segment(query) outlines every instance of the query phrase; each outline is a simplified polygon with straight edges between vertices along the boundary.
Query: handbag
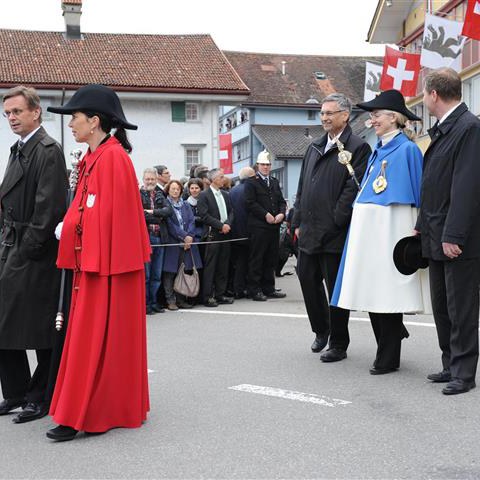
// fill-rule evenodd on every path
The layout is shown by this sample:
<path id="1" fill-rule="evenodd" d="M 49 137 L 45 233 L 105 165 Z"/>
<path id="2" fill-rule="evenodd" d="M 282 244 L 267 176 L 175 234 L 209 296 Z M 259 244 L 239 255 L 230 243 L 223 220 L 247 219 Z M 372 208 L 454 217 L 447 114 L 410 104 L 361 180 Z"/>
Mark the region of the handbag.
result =
<path id="1" fill-rule="evenodd" d="M 198 272 L 195 263 L 192 251 L 190 248 L 190 253 L 192 258 L 193 270 L 191 274 L 185 273 L 185 264 L 186 263 L 182 262 L 175 278 L 173 287 L 174 291 L 178 293 L 187 297 L 196 297 L 200 290 L 200 280 Z"/>

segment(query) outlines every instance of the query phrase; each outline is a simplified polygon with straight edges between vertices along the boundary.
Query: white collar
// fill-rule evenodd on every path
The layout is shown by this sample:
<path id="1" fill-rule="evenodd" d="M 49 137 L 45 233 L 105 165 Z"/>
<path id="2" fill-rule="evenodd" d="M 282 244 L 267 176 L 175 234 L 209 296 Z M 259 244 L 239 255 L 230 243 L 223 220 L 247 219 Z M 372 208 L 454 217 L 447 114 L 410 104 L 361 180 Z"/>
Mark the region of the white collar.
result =
<path id="1" fill-rule="evenodd" d="M 41 127 L 41 125 L 39 126 L 23 138 L 21 138 L 21 141 L 25 144 L 29 139 L 33 137 L 33 136 Z"/>
<path id="2" fill-rule="evenodd" d="M 460 102 L 457 104 L 443 115 L 441 119 L 440 119 L 438 124 L 440 124 L 445 121 L 450 114 L 462 103 Z"/>
<path id="3" fill-rule="evenodd" d="M 396 130 L 391 131 L 380 137 L 382 144 L 382 146 L 386 145 L 389 142 L 401 131 L 398 129 L 394 129 Z"/>

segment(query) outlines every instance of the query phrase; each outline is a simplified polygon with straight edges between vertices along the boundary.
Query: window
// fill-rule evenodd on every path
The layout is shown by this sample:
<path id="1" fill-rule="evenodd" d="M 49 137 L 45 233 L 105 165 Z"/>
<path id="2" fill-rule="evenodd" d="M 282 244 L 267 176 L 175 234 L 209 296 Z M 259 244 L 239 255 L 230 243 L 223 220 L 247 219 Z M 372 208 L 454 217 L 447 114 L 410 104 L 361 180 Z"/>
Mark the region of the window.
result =
<path id="1" fill-rule="evenodd" d="M 316 120 L 317 116 L 317 112 L 314 110 L 308 110 L 308 114 L 307 119 L 310 120 Z"/>
<path id="2" fill-rule="evenodd" d="M 196 103 L 186 103 L 185 106 L 185 111 L 186 121 L 198 121 L 199 119 L 199 111 L 198 104 Z"/>
<path id="3" fill-rule="evenodd" d="M 172 122 L 180 122 L 199 121 L 199 104 L 195 103 L 177 102 L 171 102 Z"/>
<path id="4" fill-rule="evenodd" d="M 248 140 L 243 140 L 233 145 L 233 151 L 232 153 L 233 157 L 233 161 L 235 162 L 247 159 L 249 155 L 249 151 L 248 150 L 249 144 Z"/>
<path id="5" fill-rule="evenodd" d="M 188 175 L 193 164 L 200 164 L 200 150 L 196 148 L 186 148 L 185 151 L 185 173 Z"/>

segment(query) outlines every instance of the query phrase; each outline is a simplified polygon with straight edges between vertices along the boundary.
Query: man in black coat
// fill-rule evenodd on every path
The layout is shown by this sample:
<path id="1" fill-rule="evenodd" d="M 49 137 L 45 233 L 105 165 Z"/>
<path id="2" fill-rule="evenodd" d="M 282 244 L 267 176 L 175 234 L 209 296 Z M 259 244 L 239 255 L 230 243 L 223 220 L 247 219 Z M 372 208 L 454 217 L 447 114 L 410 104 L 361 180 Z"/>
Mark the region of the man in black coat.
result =
<path id="1" fill-rule="evenodd" d="M 358 136 L 354 135 L 348 123 L 351 110 L 351 102 L 345 95 L 334 93 L 323 99 L 321 112 L 322 124 L 327 134 L 311 143 L 306 153 L 302 164 L 295 204 L 295 211 L 292 224 L 295 228 L 299 251 L 297 270 L 312 330 L 316 336 L 311 348 L 313 352 L 320 352 L 326 345 L 330 334 L 329 350 L 320 357 L 323 362 L 339 361 L 345 358 L 349 340 L 348 325 L 349 311 L 336 307 L 329 307 L 329 298 L 332 294 L 352 213 L 352 205 L 358 190 L 346 167 L 338 162 L 338 154 L 337 139 L 344 145 L 344 149 L 352 153 L 351 163 L 359 180 L 363 176 L 371 150 L 368 144 Z"/>
<path id="2" fill-rule="evenodd" d="M 252 299 L 256 301 L 264 301 L 268 298 L 284 298 L 286 294 L 275 291 L 275 269 L 278 257 L 279 241 L 279 228 L 285 217 L 286 211 L 286 203 L 279 185 L 278 180 L 270 175 L 271 168 L 270 155 L 265 149 L 257 156 L 257 175 L 245 181 L 245 200 L 248 213 L 247 222 L 250 247 L 248 267 L 248 290 Z"/>
<path id="3" fill-rule="evenodd" d="M 55 228 L 65 214 L 68 183 L 64 156 L 58 143 L 48 135 L 41 125 L 41 113 L 40 100 L 35 90 L 20 86 L 7 91 L 3 98 L 4 111 L 12 131 L 21 138 L 12 148 L 6 172 L 0 188 L 1 215 L 0 220 L 1 234 L 0 257 L 0 378 L 4 400 L 0 404 L 0 415 L 5 415 L 21 406 L 23 410 L 12 420 L 16 423 L 22 423 L 44 417 L 48 412 L 49 402 L 46 394 L 55 330 L 55 320 L 58 304 L 60 272 L 56 267 L 58 243 L 54 235 Z M 26 350 L 35 349 L 38 363 L 35 372 L 31 377 Z"/>
<path id="4" fill-rule="evenodd" d="M 234 220 L 232 226 L 232 236 L 234 239 L 247 238 L 248 234 L 247 222 L 248 216 L 245 199 L 245 183 L 248 178 L 256 176 L 253 167 L 243 167 L 239 172 L 239 183 L 230 190 L 230 198 L 234 213 Z M 233 268 L 233 290 L 236 299 L 244 298 L 246 294 L 249 250 L 249 239 L 232 243 L 231 252 Z"/>
<path id="5" fill-rule="evenodd" d="M 478 333 L 480 266 L 480 121 L 461 101 L 462 90 L 460 77 L 454 70 L 445 68 L 431 72 L 425 80 L 423 101 L 429 112 L 439 120 L 429 131 L 431 142 L 425 153 L 421 195 L 420 212 L 416 229 L 421 234 L 422 254 L 429 259 L 430 285 L 433 311 L 442 357 L 443 371 L 431 374 L 427 378 L 434 382 L 449 382 L 442 391 L 446 395 L 464 393 L 475 387 L 475 377 L 479 354 Z"/>
<path id="6" fill-rule="evenodd" d="M 207 229 L 207 239 L 211 241 L 227 240 L 231 238 L 230 232 L 234 216 L 229 194 L 221 189 L 224 181 L 224 174 L 222 169 L 216 168 L 209 171 L 208 177 L 211 183 L 210 188 L 200 193 L 197 205 L 198 214 Z M 205 306 L 216 307 L 220 304 L 232 304 L 234 299 L 225 295 L 227 285 L 230 254 L 230 242 L 224 243 L 212 243 L 206 245 L 203 262 L 202 295 Z"/>

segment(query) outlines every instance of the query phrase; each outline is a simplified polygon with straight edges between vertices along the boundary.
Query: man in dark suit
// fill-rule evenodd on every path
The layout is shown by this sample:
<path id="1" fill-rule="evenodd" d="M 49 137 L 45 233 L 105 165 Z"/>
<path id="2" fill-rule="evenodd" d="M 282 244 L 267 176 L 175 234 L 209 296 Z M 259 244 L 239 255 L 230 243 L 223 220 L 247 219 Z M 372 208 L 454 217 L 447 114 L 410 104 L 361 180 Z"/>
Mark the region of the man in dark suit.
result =
<path id="1" fill-rule="evenodd" d="M 236 239 L 248 237 L 247 220 L 248 217 L 245 200 L 245 183 L 248 178 L 256 176 L 253 167 L 243 167 L 239 172 L 239 183 L 230 190 L 230 198 L 234 212 L 234 221 L 232 225 L 232 237 Z M 248 267 L 249 245 L 248 239 L 243 241 L 233 242 L 231 251 L 232 255 L 233 273 L 233 288 L 234 294 L 236 299 L 244 298 L 246 294 L 246 287 Z"/>
<path id="2" fill-rule="evenodd" d="M 416 227 L 417 232 L 421 233 L 422 255 L 429 259 L 429 270 L 433 312 L 441 351 L 443 368 L 441 372 L 428 375 L 428 379 L 434 382 L 449 382 L 441 392 L 447 395 L 464 393 L 475 387 L 475 378 L 479 354 L 478 333 L 480 266 L 480 176 L 478 157 L 480 150 L 480 120 L 468 110 L 467 106 L 461 100 L 462 88 L 460 76 L 453 69 L 444 68 L 430 72 L 425 79 L 423 101 L 429 112 L 439 120 L 429 131 L 431 142 L 425 153 L 421 195 L 420 212 Z"/>
<path id="3" fill-rule="evenodd" d="M 55 228 L 65 214 L 68 183 L 63 153 L 57 142 L 49 136 L 42 126 L 40 98 L 34 89 L 20 86 L 7 91 L 3 98 L 4 113 L 14 134 L 20 137 L 13 147 L 0 191 L 1 212 L 0 219 L 0 378 L 4 400 L 0 404 L 0 415 L 5 415 L 21 406 L 25 408 L 13 418 L 14 423 L 22 423 L 38 419 L 48 414 L 49 405 L 47 386 L 49 375 L 56 379 L 56 372 L 51 371 L 52 348 L 55 340 L 54 325 L 58 304 L 60 273 L 56 266 L 58 244 L 54 234 Z M 26 350 L 36 350 L 37 367 L 31 376 Z"/>
<path id="4" fill-rule="evenodd" d="M 270 175 L 271 168 L 270 155 L 265 149 L 257 156 L 257 176 L 245 180 L 245 200 L 248 212 L 247 225 L 249 233 L 250 250 L 248 268 L 248 290 L 252 299 L 256 301 L 265 301 L 269 298 L 284 298 L 286 294 L 275 291 L 275 267 L 278 259 L 279 239 L 279 227 L 285 218 L 286 208 L 286 203 L 279 185 L 278 180 Z"/>
<path id="5" fill-rule="evenodd" d="M 197 204 L 198 214 L 208 231 L 208 241 L 229 240 L 233 219 L 233 209 L 227 192 L 221 190 L 224 180 L 224 173 L 222 169 L 217 168 L 209 171 L 208 177 L 211 183 L 210 188 L 200 193 Z M 224 243 L 217 243 L 207 244 L 205 248 L 202 284 L 202 295 L 205 306 L 216 307 L 220 304 L 233 304 L 233 298 L 226 296 L 225 292 L 227 287 L 230 252 L 230 243 Z"/>
<path id="6" fill-rule="evenodd" d="M 312 331 L 316 334 L 311 348 L 313 352 L 320 352 L 326 345 L 330 334 L 329 350 L 320 356 L 323 362 L 334 362 L 346 358 L 349 341 L 348 323 L 350 311 L 335 307 L 329 307 L 329 299 L 332 294 L 352 213 L 352 205 L 358 190 L 346 167 L 338 162 L 338 152 L 337 139 L 344 145 L 344 149 L 352 153 L 351 163 L 359 180 L 363 176 L 371 149 L 361 138 L 353 134 L 348 122 L 351 111 L 351 102 L 345 95 L 337 93 L 328 96 L 322 101 L 321 118 L 326 135 L 313 141 L 307 150 L 302 164 L 296 197 L 294 217 L 292 221 L 298 240 L 299 255 L 297 265 L 297 271 Z"/>

